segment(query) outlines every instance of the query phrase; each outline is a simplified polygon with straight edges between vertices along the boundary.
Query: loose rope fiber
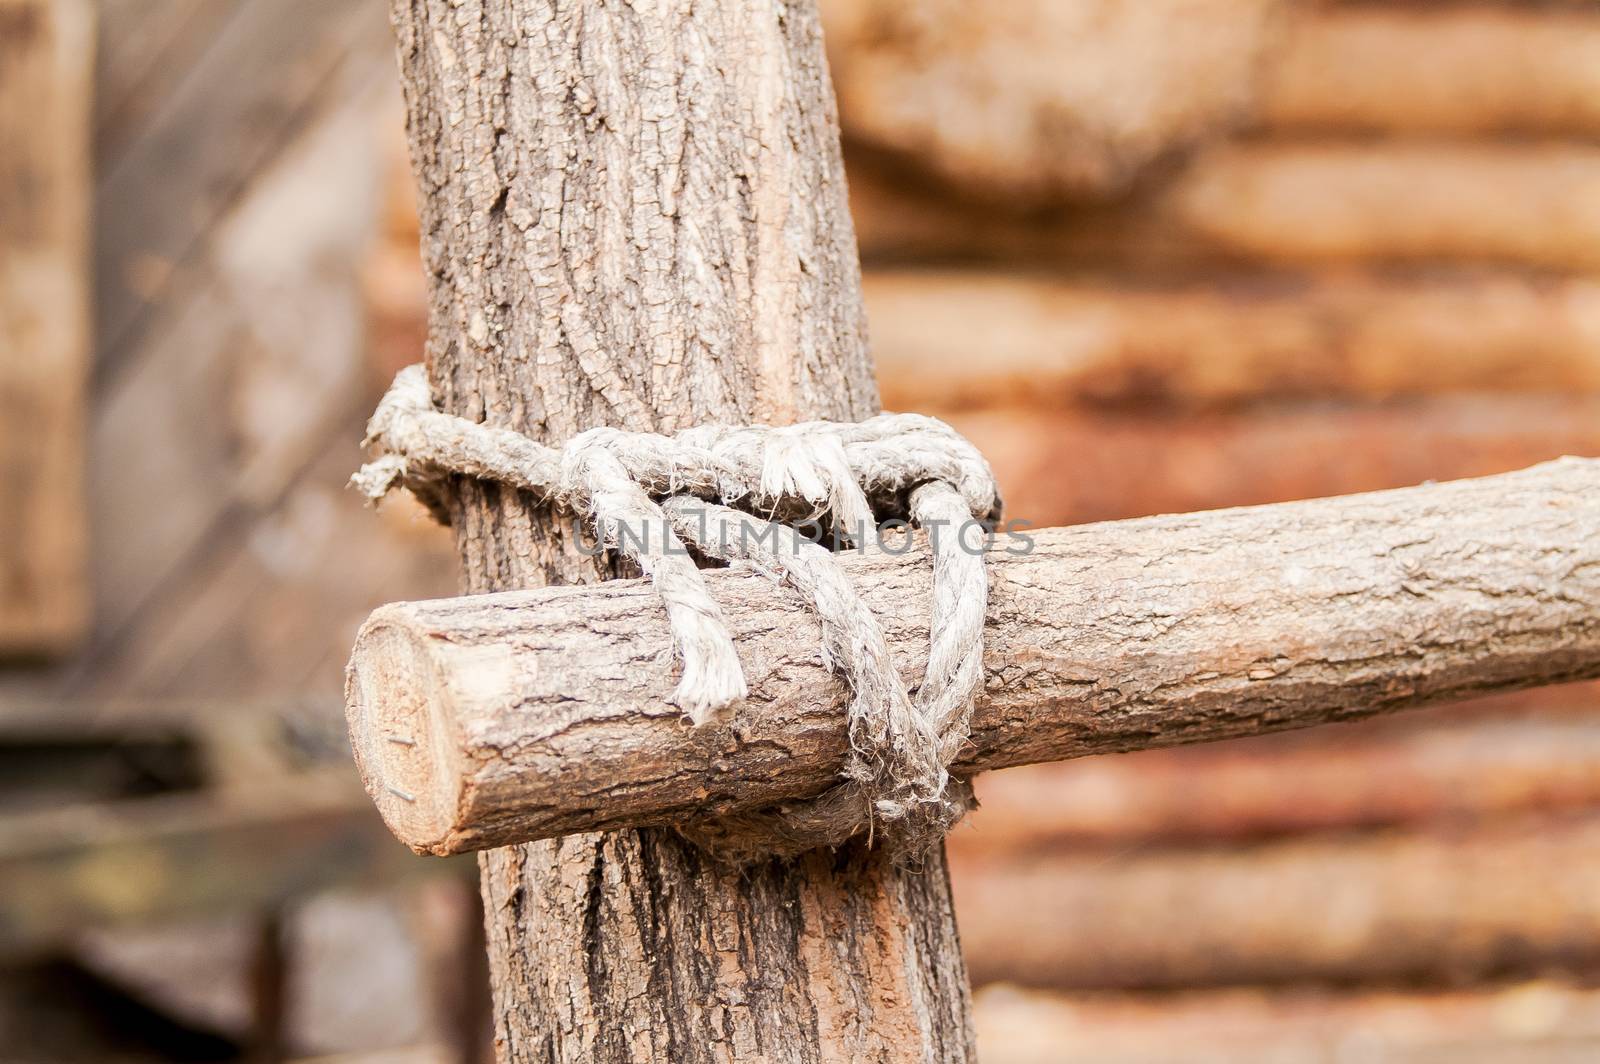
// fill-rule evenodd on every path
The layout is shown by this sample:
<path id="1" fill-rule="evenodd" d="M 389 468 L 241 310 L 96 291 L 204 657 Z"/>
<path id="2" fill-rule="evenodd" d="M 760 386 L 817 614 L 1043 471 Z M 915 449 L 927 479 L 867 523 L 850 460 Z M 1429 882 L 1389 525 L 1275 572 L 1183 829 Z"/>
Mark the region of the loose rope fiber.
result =
<path id="1" fill-rule="evenodd" d="M 970 789 L 947 772 L 967 737 L 974 700 L 982 682 L 982 631 L 989 586 L 984 558 L 962 535 L 972 524 L 998 516 L 999 500 L 992 472 L 976 448 L 940 421 L 919 415 L 885 414 L 854 423 L 810 422 L 786 427 L 701 425 L 670 435 L 596 428 L 557 448 L 434 410 L 423 366 L 402 369 L 369 422 L 366 443 L 376 454 L 351 480 L 374 503 L 399 485 L 409 488 L 443 520 L 441 481 L 456 474 L 507 484 L 582 516 L 603 544 L 633 561 L 650 579 L 665 608 L 682 671 L 673 699 L 697 727 L 720 721 L 748 692 L 724 618 L 685 546 L 720 561 L 751 565 L 797 590 L 822 622 L 824 659 L 851 687 L 848 722 L 851 751 L 838 785 L 816 799 L 680 825 L 684 834 L 736 863 L 837 845 L 862 832 L 881 834 L 898 855 L 912 861 L 940 839 L 971 805 Z M 877 516 L 903 514 L 929 533 L 933 557 L 933 607 L 929 658 L 920 687 L 908 692 L 893 664 L 882 630 L 829 549 L 772 520 L 828 523 L 857 544 L 876 528 Z"/>

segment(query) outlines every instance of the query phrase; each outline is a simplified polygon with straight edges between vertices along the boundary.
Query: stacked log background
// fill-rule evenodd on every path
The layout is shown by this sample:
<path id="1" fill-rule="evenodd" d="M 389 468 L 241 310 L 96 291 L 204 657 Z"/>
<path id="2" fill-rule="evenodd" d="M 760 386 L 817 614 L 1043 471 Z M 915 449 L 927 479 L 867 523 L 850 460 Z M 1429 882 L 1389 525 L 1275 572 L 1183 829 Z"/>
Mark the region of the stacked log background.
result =
<path id="1" fill-rule="evenodd" d="M 1047 525 L 1325 495 L 1507 470 L 1564 453 L 1600 454 L 1600 13 L 1564 1 L 1364 4 L 1278 0 L 1013 0 L 1005 9 L 950 0 L 836 0 L 827 9 L 874 343 L 886 405 L 951 419 L 995 459 L 1012 515 Z M 455 590 L 449 538 L 398 500 L 375 517 L 341 486 L 358 459 L 359 426 L 392 370 L 421 351 L 423 287 L 398 120 L 392 45 L 380 0 L 96 0 L 101 45 L 94 62 L 90 357 L 79 414 L 85 424 L 88 628 L 51 642 L 51 663 L 0 670 L 0 718 L 12 735 L 220 715 L 335 722 L 341 670 L 356 625 L 377 603 Z M 1575 687 L 1310 733 L 1016 771 L 979 782 L 987 804 L 951 843 L 987 1061 L 1344 1060 L 1588 1060 L 1600 1042 L 1600 908 L 1592 866 L 1600 804 L 1600 693 Z M 91 902 L 108 923 L 149 921 L 198 846 L 236 874 L 246 852 L 316 853 L 240 814 L 230 789 L 187 795 L 180 818 L 149 809 L 153 845 L 95 851 L 99 862 L 61 864 L 85 893 L 68 899 L 42 878 L 25 893 L 33 927 L 60 942 Z M 207 930 L 211 969 L 172 964 L 160 950 L 95 930 L 78 949 L 180 1015 L 217 1015 L 217 965 L 248 956 Z M 38 818 L 0 820 L 0 858 L 66 829 Z M 230 744 L 228 781 L 259 771 L 255 740 Z M 5 788 L 0 809 L 40 813 L 42 791 Z M 300 792 L 309 825 L 321 824 L 321 790 Z"/>
<path id="2" fill-rule="evenodd" d="M 1505 471 L 1564 454 L 1600 454 L 1600 13 L 1565 4 L 1116 3 L 983 5 L 840 0 L 826 7 L 879 378 L 887 407 L 936 413 L 972 436 L 996 465 L 1011 515 L 1045 526 L 1348 493 Z M 983 807 L 951 837 L 952 877 L 977 1000 L 981 1053 L 989 1061 L 1580 1060 L 1600 1052 L 1600 867 L 1600 687 L 1576 685 L 1309 732 L 1020 769 L 979 779 Z M 401 240 L 373 270 L 400 365 L 421 336 L 420 301 L 398 295 L 414 272 L 408 215 L 394 215 Z M 1018 131 L 985 105 L 1047 116 Z M 1184 97 L 1176 111 L 1149 95 Z"/>
<path id="3" fill-rule="evenodd" d="M 1600 31 L 1600 14 L 1566 4 L 1116 3 L 983 5 L 840 0 L 826 6 L 875 356 L 887 408 L 934 412 L 974 438 L 996 464 L 1010 515 L 1046 526 L 1349 493 L 1509 470 L 1563 454 L 1600 454 Z M 1578 1061 L 1600 1051 L 1600 868 L 1600 687 L 1576 685 L 1309 732 L 1012 770 L 979 780 L 983 807 L 951 837 L 952 873 L 986 1060 L 1110 1062 L 1320 1060 Z M 372 270 L 399 366 L 423 334 L 408 213 L 393 216 L 398 240 Z M 1046 119 L 996 130 L 991 96 Z M 1186 53 L 1183 34 L 1150 35 L 1179 23 L 1204 43 Z M 1135 99 L 1120 112 L 1106 84 Z M 1183 96 L 1176 112 L 1149 94 Z"/>
<path id="4" fill-rule="evenodd" d="M 887 408 L 929 411 L 954 423 L 986 450 L 1001 477 L 1009 514 L 1043 526 L 1345 493 L 1503 471 L 1557 455 L 1600 450 L 1600 11 L 1574 4 L 1031 2 L 991 5 L 841 0 L 828 9 L 873 341 Z M 1013 770 L 979 780 L 983 807 L 951 837 L 952 874 L 986 1059 L 991 1061 L 1580 1060 L 1597 1053 L 1600 902 L 1593 859 L 1600 822 L 1600 690 L 1578 686 L 1303 733 Z"/>

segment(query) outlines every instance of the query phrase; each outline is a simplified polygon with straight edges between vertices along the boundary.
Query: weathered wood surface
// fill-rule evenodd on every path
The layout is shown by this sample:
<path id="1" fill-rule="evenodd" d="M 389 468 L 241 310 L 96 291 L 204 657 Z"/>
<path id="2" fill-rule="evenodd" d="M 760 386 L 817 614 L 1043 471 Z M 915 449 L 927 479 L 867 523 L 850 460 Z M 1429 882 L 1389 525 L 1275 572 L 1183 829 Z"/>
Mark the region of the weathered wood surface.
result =
<path id="1" fill-rule="evenodd" d="M 1411 7 L 1367 5 L 1335 6 L 1308 4 L 1288 18 L 1285 37 L 1263 65 L 1255 119 L 1270 128 L 1290 132 L 1324 131 L 1429 134 L 1593 134 L 1600 130 L 1600 19 L 1592 5 L 1557 6 L 1468 4 Z"/>
<path id="2" fill-rule="evenodd" d="M 381 7 L 365 0 L 217 0 L 184 13 L 163 45 L 152 49 L 163 58 L 152 70 L 131 59 L 126 91 L 108 96 L 129 110 L 107 116 L 94 206 L 97 226 L 95 325 L 98 333 L 97 374 L 104 379 L 126 370 L 146 344 L 169 302 L 189 300 L 186 291 L 207 275 L 214 246 L 210 233 L 321 111 L 348 101 L 350 86 L 344 75 L 352 60 L 381 43 Z M 135 17 L 150 18 L 146 3 Z"/>
<path id="3" fill-rule="evenodd" d="M 90 122 L 94 34 L 93 11 L 86 0 L 0 0 L 0 655 L 57 655 L 71 648 L 88 625 L 90 594 L 86 572 L 85 465 L 85 391 L 89 359 L 88 214 L 90 191 Z"/>
<path id="4" fill-rule="evenodd" d="M 845 205 L 835 114 L 812 3 L 555 7 L 535 0 L 490 3 L 399 0 L 394 7 L 431 293 L 429 360 L 436 395 L 447 410 L 557 441 L 602 424 L 667 429 L 702 419 L 781 422 L 808 417 L 861 418 L 878 406 L 864 340 L 854 239 Z M 967 992 L 940 858 L 912 875 L 859 848 L 729 874 L 668 831 L 632 831 L 494 851 L 481 859 L 501 1057 L 507 1061 L 968 1060 Z M 545 512 L 490 487 L 462 485 L 454 518 L 467 592 L 600 577 Z"/>
<path id="5" fill-rule="evenodd" d="M 1600 818 L 1592 812 L 1567 818 L 1516 818 L 1467 828 L 1299 838 L 1252 847 L 1159 848 L 1117 847 L 1006 858 L 950 856 L 967 960 L 975 982 L 1005 981 L 1074 988 L 1172 988 L 1218 984 L 1318 983 L 1426 983 L 1454 985 L 1563 967 L 1590 973 L 1600 966 Z"/>
<path id="6" fill-rule="evenodd" d="M 863 283 L 884 402 L 894 409 L 940 410 L 983 405 L 1057 406 L 1065 401 L 1171 400 L 1186 405 L 1302 397 L 1374 399 L 1465 390 L 1508 392 L 1600 390 L 1600 283 L 1585 277 L 1535 277 L 1503 270 L 1403 276 L 1338 272 L 1223 274 L 1201 282 L 1159 283 L 1132 277 L 1048 278 L 990 270 L 869 270 Z"/>
<path id="7" fill-rule="evenodd" d="M 1600 19 L 1592 8 L 1454 4 L 1429 7 L 1153 0 L 1018 0 L 978 12 L 968 4 L 902 0 L 837 0 L 824 8 L 846 139 L 973 198 L 1038 207 L 1115 198 L 1196 150 L 1261 132 L 1293 138 L 1322 134 L 1592 136 L 1600 127 Z"/>
<path id="8" fill-rule="evenodd" d="M 1280 502 L 1399 487 L 1429 480 L 1482 476 L 1510 471 L 1565 454 L 1600 455 L 1600 396 L 1575 394 L 1513 397 L 1470 395 L 1413 398 L 1381 404 L 1298 402 L 1209 410 L 1176 410 L 1160 407 L 1098 408 L 1088 404 L 958 410 L 945 417 L 979 447 L 997 471 L 1009 512 L 1044 526 Z"/>
<path id="9" fill-rule="evenodd" d="M 1266 140 L 1222 144 L 1201 154 L 1151 191 L 1108 206 L 1007 215 L 993 208 L 974 209 L 858 155 L 851 158 L 852 208 L 866 261 L 904 261 L 916 257 L 1077 265 L 1103 269 L 1115 264 L 1151 270 L 1231 263 L 1256 264 L 1474 262 L 1579 270 L 1600 268 L 1600 210 L 1595 209 L 1600 152 L 1591 142 L 1285 142 Z"/>
<path id="10" fill-rule="evenodd" d="M 1572 709 L 1521 717 L 1508 707 L 1482 716 L 1462 705 L 1309 733 L 1266 736 L 1227 743 L 1144 751 L 1135 756 L 1103 756 L 985 774 L 974 783 L 981 806 L 949 840 L 950 850 L 973 856 L 1145 841 L 1239 840 L 1322 830 L 1459 823 L 1535 811 L 1552 812 L 1600 807 L 1600 729 L 1592 687 L 1574 686 Z M 1422 717 L 1404 730 L 1371 726 Z"/>
<path id="11" fill-rule="evenodd" d="M 1276 38 L 1277 16 L 1288 6 L 1279 0 L 1022 0 L 978 7 L 960 0 L 834 0 L 824 8 L 846 137 L 900 157 L 971 196 L 1029 202 L 1103 198 L 1126 190 L 1148 167 L 1238 126 L 1250 114 L 1258 71 Z"/>
<path id="12" fill-rule="evenodd" d="M 965 771 L 1298 727 L 1493 690 L 1600 675 L 1600 461 L 1569 459 L 1513 474 L 1353 497 L 1042 531 L 1031 554 L 1003 539 L 995 545 L 985 649 L 987 688 L 977 707 Z M 583 830 L 723 812 L 820 792 L 832 781 L 845 755 L 844 684 L 824 667 L 817 624 L 792 595 L 762 575 L 740 568 L 712 573 L 711 588 L 726 614 L 752 691 L 730 725 L 687 730 L 668 700 L 674 679 L 666 624 L 649 586 L 641 582 L 390 605 L 376 612 L 357 640 L 347 690 L 352 739 L 369 790 L 391 828 L 413 847 L 443 853 Z M 845 560 L 854 582 L 878 615 L 909 683 L 925 654 L 930 590 L 926 556 L 873 555 Z"/>
<path id="13" fill-rule="evenodd" d="M 1141 994 L 1049 993 L 995 985 L 974 994 L 979 1049 L 986 1064 L 1217 1064 L 1331 1064 L 1336 1061 L 1393 1064 L 1585 1064 L 1600 1056 L 1600 992 L 1582 982 L 1542 980 L 1455 990 L 1329 990 L 1312 988 L 1203 990 Z"/>
<path id="14" fill-rule="evenodd" d="M 350 639 L 366 614 L 385 598 L 450 593 L 450 535 L 397 506 L 378 524 L 343 484 L 359 459 L 358 428 L 386 379 L 368 367 L 359 271 L 376 233 L 376 200 L 388 177 L 384 149 L 401 135 L 402 115 L 386 12 L 370 0 L 325 0 L 305 18 L 274 0 L 177 0 L 154 7 L 142 0 L 100 0 L 105 30 L 98 69 L 100 214 L 95 253 L 101 270 L 124 278 L 151 254 L 175 264 L 122 338 L 97 337 L 102 366 L 90 398 L 88 515 L 96 535 L 89 563 L 95 599 L 94 626 L 81 651 L 52 669 L 0 672 L 0 725 L 40 708 L 133 719 L 165 700 L 281 701 L 300 697 L 335 707 Z M 249 153 L 228 155 L 228 138 L 178 153 L 202 169 L 200 194 L 165 146 L 222 127 L 258 136 Z M 155 233 L 136 217 L 143 208 L 173 220 L 184 232 Z"/>

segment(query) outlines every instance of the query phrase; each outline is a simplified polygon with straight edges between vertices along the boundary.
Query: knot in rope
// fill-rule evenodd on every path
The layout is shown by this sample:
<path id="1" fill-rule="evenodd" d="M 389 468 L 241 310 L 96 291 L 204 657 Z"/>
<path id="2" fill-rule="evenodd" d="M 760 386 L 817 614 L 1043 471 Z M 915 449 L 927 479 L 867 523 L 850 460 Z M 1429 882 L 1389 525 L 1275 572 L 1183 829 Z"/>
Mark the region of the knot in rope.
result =
<path id="1" fill-rule="evenodd" d="M 602 545 L 627 557 L 650 579 L 665 609 L 682 672 L 672 700 L 698 728 L 722 721 L 748 692 L 733 640 L 689 548 L 710 559 L 751 566 L 795 589 L 821 621 L 823 661 L 849 685 L 849 753 L 838 784 L 818 797 L 677 825 L 681 832 L 729 860 L 745 862 L 840 844 L 859 833 L 881 834 L 904 860 L 914 859 L 938 841 L 972 804 L 970 788 L 947 772 L 967 737 L 974 700 L 982 684 L 982 633 L 989 585 L 983 557 L 961 533 L 998 515 L 999 497 L 989 466 L 974 446 L 941 421 L 920 415 L 882 414 L 853 424 L 819 421 L 779 427 L 700 425 L 669 435 L 604 428 L 583 432 L 559 448 L 434 410 L 423 366 L 402 369 L 369 422 L 365 443 L 375 455 L 351 480 L 374 503 L 399 485 L 408 488 L 445 522 L 444 479 L 456 474 L 506 484 L 578 514 Z M 854 589 L 834 553 L 820 542 L 827 528 L 837 543 L 863 546 L 883 517 L 905 518 L 928 532 L 934 570 L 929 659 L 918 687 L 909 689 L 895 667 L 881 625 Z M 794 523 L 815 524 L 818 536 L 801 536 Z"/>

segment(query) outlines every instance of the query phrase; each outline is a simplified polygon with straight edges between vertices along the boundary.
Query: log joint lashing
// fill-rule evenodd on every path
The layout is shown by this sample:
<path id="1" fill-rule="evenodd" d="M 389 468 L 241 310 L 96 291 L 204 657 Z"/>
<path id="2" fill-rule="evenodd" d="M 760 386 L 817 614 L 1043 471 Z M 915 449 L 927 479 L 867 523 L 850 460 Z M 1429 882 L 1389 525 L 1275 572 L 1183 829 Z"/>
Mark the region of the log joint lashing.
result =
<path id="1" fill-rule="evenodd" d="M 821 622 L 820 658 L 845 679 L 851 693 L 847 708 L 849 748 L 838 785 L 819 795 L 679 826 L 684 833 L 735 865 L 797 854 L 883 829 L 898 857 L 919 860 L 971 806 L 970 789 L 947 771 L 963 745 L 981 675 L 983 618 L 988 588 L 984 553 L 963 533 L 999 512 L 994 476 L 977 450 L 942 423 L 923 416 L 882 414 L 859 422 L 812 422 L 784 427 L 699 425 L 671 436 L 601 428 L 582 433 L 558 450 L 520 435 L 435 411 L 421 365 L 402 370 L 369 424 L 367 443 L 379 452 L 351 481 L 374 502 L 405 483 L 441 513 L 445 478 L 458 474 L 510 485 L 576 513 L 588 523 L 601 546 L 615 550 L 647 574 L 665 611 L 682 674 L 672 699 L 698 728 L 716 723 L 749 692 L 724 616 L 685 546 L 712 560 L 750 566 L 795 590 Z M 873 547 L 886 506 L 930 532 L 934 605 L 926 669 L 915 686 L 897 674 L 877 617 L 863 603 L 830 549 L 820 545 L 826 528 L 835 546 Z M 355 744 L 371 763 L 393 765 L 424 755 L 414 733 L 436 730 L 421 720 L 435 703 L 412 697 L 381 735 L 363 735 Z M 454 795 L 423 787 L 387 783 L 384 790 L 407 807 L 402 818 L 435 831 Z M 803 518 L 817 529 L 813 538 L 770 518 Z M 364 680 L 352 671 L 352 700 L 365 698 Z M 413 665 L 438 681 L 426 661 Z"/>
<path id="2" fill-rule="evenodd" d="M 951 766 L 961 778 L 983 769 L 1305 726 L 1479 693 L 1600 676 L 1600 461 L 1567 458 L 1513 474 L 1324 500 L 1045 530 L 1029 552 L 993 550 L 980 693 L 967 742 Z M 450 853 L 593 829 L 696 821 L 818 795 L 834 781 L 849 751 L 844 709 L 850 693 L 814 652 L 822 633 L 786 591 L 752 570 L 708 571 L 706 584 L 725 612 L 752 696 L 727 722 L 692 731 L 679 724 L 666 671 L 618 663 L 667 660 L 671 648 L 638 581 L 389 605 L 376 613 L 358 638 L 350 669 L 349 722 L 368 788 L 396 835 L 421 852 Z M 876 614 L 902 676 L 930 636 L 926 544 L 904 556 L 864 555 L 841 563 Z M 393 728 L 416 740 L 407 747 L 386 740 Z"/>

